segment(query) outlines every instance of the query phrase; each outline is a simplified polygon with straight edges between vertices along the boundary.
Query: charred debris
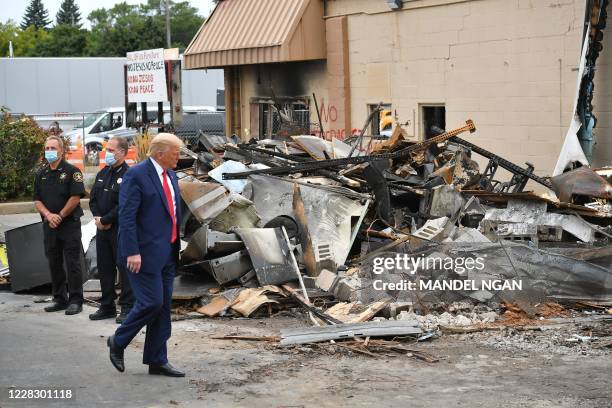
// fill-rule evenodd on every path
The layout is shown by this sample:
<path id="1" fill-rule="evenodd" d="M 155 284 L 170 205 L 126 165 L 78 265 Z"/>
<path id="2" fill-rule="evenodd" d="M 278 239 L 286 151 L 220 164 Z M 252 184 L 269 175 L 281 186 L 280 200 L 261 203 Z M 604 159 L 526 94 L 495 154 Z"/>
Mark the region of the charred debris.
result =
<path id="1" fill-rule="evenodd" d="M 612 301 L 612 168 L 596 169 L 581 167 L 552 178 L 536 174 L 537 164 L 517 165 L 471 142 L 477 126 L 469 119 L 464 126 L 450 131 L 436 129 L 437 135 L 418 143 L 410 142 L 399 124 L 389 138 L 377 138 L 360 134 L 343 141 L 306 135 L 238 143 L 236 139 L 201 134 L 197 145 L 185 146 L 179 172 L 181 192 L 187 215 L 182 226 L 183 252 L 174 296 L 183 315 L 246 317 L 303 312 L 315 327 L 289 331 L 274 339 L 285 345 L 351 340 L 344 345 L 359 355 L 373 352 L 357 340 L 372 337 L 426 339 L 445 331 L 450 333 L 488 330 L 506 326 L 541 325 L 541 319 L 588 312 L 605 319 Z M 375 349 L 390 351 L 403 348 L 398 343 L 372 343 Z"/>

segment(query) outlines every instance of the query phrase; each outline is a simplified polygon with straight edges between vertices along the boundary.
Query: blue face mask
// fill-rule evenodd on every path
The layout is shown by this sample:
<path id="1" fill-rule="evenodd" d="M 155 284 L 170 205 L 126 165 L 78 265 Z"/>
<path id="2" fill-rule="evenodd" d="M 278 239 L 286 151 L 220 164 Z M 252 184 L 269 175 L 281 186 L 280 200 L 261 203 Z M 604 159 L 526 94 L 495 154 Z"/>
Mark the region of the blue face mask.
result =
<path id="1" fill-rule="evenodd" d="M 45 153 L 45 159 L 49 162 L 47 163 L 52 163 L 58 160 L 58 152 L 54 150 L 46 150 Z"/>
<path id="2" fill-rule="evenodd" d="M 113 152 L 109 152 L 107 151 L 105 155 L 105 161 L 108 166 L 111 166 L 116 163 L 117 160 L 116 159 Z"/>

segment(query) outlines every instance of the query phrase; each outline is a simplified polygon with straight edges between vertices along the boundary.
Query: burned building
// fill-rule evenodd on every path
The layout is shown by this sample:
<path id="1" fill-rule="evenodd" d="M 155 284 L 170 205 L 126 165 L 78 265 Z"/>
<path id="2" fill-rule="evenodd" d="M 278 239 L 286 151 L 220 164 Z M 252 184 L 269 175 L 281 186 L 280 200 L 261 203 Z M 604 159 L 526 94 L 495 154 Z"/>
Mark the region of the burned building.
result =
<path id="1" fill-rule="evenodd" d="M 597 6 L 598 1 L 573 0 L 561 3 L 542 0 L 420 0 L 416 1 L 314 0 L 225 0 L 220 3 L 184 53 L 187 69 L 224 68 L 226 91 L 227 133 L 241 136 L 243 140 L 268 138 L 281 134 L 321 134 L 330 141 L 334 137 L 341 140 L 360 131 L 367 116 L 382 102 L 384 118 L 378 113 L 366 133 L 378 134 L 389 128 L 390 122 L 402 124 L 409 138 L 418 141 L 433 136 L 432 127 L 453 128 L 471 117 L 479 126 L 481 138 L 474 142 L 515 162 L 537 163 L 536 173 L 550 174 L 560 150 L 574 109 L 583 36 L 589 19 L 584 11 Z M 597 121 L 590 147 L 593 167 L 607 165 L 612 155 L 612 141 L 606 135 L 611 123 L 610 111 L 612 92 L 606 84 L 611 58 L 602 41 L 594 46 L 599 54 L 592 103 Z M 599 27 L 604 35 L 605 20 Z"/>

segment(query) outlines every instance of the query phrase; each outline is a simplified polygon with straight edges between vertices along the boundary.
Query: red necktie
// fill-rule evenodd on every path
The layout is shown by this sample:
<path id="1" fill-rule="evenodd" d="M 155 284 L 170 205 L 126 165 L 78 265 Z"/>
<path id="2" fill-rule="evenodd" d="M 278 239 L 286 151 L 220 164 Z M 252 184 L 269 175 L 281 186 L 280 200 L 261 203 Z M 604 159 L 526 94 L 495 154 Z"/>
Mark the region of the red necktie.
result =
<path id="1" fill-rule="evenodd" d="M 170 189 L 167 179 L 167 173 L 164 169 L 162 175 L 163 182 L 163 186 L 164 192 L 166 197 L 169 210 L 171 215 L 172 221 L 172 231 L 170 243 L 174 243 L 177 237 L 176 226 L 176 220 L 174 212 L 174 204 L 172 199 L 172 195 Z"/>

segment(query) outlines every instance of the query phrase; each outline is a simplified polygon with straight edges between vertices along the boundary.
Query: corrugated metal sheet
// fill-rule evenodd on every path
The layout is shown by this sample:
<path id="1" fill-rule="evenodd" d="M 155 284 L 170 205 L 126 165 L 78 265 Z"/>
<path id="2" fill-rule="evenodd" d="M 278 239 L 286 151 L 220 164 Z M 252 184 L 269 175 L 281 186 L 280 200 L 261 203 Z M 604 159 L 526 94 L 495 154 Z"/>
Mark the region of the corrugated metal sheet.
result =
<path id="1" fill-rule="evenodd" d="M 319 0 L 224 0 L 219 3 L 210 17 L 203 25 L 185 51 L 185 65 L 187 69 L 215 67 L 260 63 L 280 62 L 292 60 L 319 59 L 320 55 L 315 58 L 309 58 L 303 44 L 292 44 L 297 29 L 303 37 L 301 42 L 308 41 L 308 32 L 315 29 L 324 30 L 322 11 L 320 18 L 320 27 L 304 27 L 303 17 L 309 6 L 320 7 Z M 318 20 L 309 17 L 309 22 Z"/>

